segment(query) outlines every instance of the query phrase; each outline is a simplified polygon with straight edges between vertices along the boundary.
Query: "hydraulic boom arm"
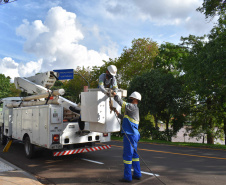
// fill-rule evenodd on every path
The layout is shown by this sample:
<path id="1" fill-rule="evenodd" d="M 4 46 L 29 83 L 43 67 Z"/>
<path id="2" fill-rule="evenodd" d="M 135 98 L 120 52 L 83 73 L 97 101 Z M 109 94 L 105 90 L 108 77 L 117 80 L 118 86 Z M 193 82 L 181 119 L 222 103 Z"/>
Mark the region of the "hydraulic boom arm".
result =
<path id="1" fill-rule="evenodd" d="M 48 93 L 54 96 L 57 95 L 63 95 L 65 90 L 61 89 L 56 92 L 59 94 L 53 94 L 55 93 L 48 89 L 51 88 L 54 84 L 58 75 L 58 73 L 57 72 L 49 71 L 48 72 L 42 73 L 37 74 L 37 75 L 26 78 L 20 77 L 16 77 L 14 80 L 15 85 L 17 89 L 21 89 L 21 90 L 26 92 L 30 94 L 38 94 L 36 95 L 31 96 L 24 98 L 23 97 L 23 101 L 29 101 L 35 99 L 40 99 L 46 96 L 44 95 L 47 93 Z M 77 109 L 80 110 L 80 108 L 77 104 L 70 101 L 60 96 L 58 96 L 56 102 L 60 104 L 65 108 L 69 110 L 70 110 L 69 107 L 72 106 Z M 14 105 L 9 105 L 12 106 Z"/>

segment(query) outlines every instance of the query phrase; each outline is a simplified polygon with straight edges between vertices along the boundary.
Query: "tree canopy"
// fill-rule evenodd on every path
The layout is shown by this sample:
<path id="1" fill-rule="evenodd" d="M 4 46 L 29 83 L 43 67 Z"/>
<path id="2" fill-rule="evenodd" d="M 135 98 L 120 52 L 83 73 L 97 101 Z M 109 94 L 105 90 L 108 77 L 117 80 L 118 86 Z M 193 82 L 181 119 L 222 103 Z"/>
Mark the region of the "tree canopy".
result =
<path id="1" fill-rule="evenodd" d="M 160 119 L 162 121 L 166 124 L 168 139 L 169 137 L 169 124 L 172 119 L 177 119 L 182 116 L 183 118 L 183 113 L 182 109 L 184 105 L 181 101 L 182 97 L 181 98 L 182 92 L 181 94 L 182 88 L 182 84 L 179 78 L 175 78 L 171 73 L 167 73 L 166 74 L 164 70 L 157 69 L 144 73 L 139 76 L 137 76 L 132 80 L 128 89 L 129 94 L 135 91 L 140 92 L 142 96 L 142 100 L 139 105 L 141 118 L 141 122 L 145 122 L 145 117 L 148 113 L 154 116 L 155 121 L 156 125 Z M 184 120 L 180 119 L 180 126 L 178 127 L 178 122 L 176 121 L 172 122 L 176 132 L 179 130 L 176 128 L 180 128 L 183 126 L 183 121 Z M 157 125 L 154 126 L 157 127 Z"/>
<path id="2" fill-rule="evenodd" d="M 225 14 L 226 8 L 226 0 L 204 0 L 203 5 L 202 3 L 202 7 L 197 8 L 197 11 L 201 11 L 200 12 L 205 14 L 206 18 L 213 17 L 216 15 L 218 15 Z"/>
<path id="3" fill-rule="evenodd" d="M 154 68 L 157 69 L 162 69 L 166 71 L 164 72 L 171 73 L 177 76 L 182 72 L 182 61 L 188 54 L 187 48 L 167 42 L 163 44 L 159 47 L 159 53 L 156 57 L 154 61 Z"/>
<path id="4" fill-rule="evenodd" d="M 195 118 L 193 122 L 193 129 L 201 127 L 203 131 L 207 134 L 208 143 L 213 143 L 214 135 L 216 134 L 214 130 L 215 127 L 221 127 L 225 113 L 226 107 L 225 101 L 226 87 L 225 88 L 226 80 L 226 55 L 225 51 L 226 45 L 226 18 L 220 17 L 218 25 L 213 28 L 208 36 L 209 41 L 205 43 L 204 37 L 198 37 L 191 35 L 186 38 L 182 38 L 183 45 L 189 46 L 189 55 L 183 62 L 183 69 L 185 73 L 186 85 L 190 92 L 193 92 L 195 97 L 197 101 L 196 105 L 192 108 L 191 112 Z M 216 119 L 216 113 L 221 116 Z"/>
<path id="5" fill-rule="evenodd" d="M 3 98 L 8 97 L 10 93 L 10 77 L 5 77 L 5 76 L 4 74 L 0 74 L 0 99 Z"/>
<path id="6" fill-rule="evenodd" d="M 127 88 L 130 82 L 134 76 L 139 75 L 145 72 L 145 70 L 149 70 L 153 68 L 154 66 L 154 60 L 155 58 L 158 54 L 158 47 L 157 42 L 155 42 L 148 38 L 140 38 L 138 39 L 134 39 L 132 42 L 132 46 L 129 48 L 124 48 L 122 53 L 120 57 L 117 60 L 115 64 L 120 69 L 118 72 L 118 80 L 121 85 L 123 88 Z"/>

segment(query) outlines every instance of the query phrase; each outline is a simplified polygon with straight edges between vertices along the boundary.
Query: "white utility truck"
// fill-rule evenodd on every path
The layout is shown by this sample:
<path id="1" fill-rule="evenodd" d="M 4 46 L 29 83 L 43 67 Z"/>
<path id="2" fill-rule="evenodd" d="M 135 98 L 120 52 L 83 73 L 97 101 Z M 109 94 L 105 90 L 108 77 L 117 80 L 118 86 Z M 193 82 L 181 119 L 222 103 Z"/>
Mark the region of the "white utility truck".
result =
<path id="1" fill-rule="evenodd" d="M 31 158 L 35 156 L 35 146 L 43 147 L 52 150 L 54 156 L 70 155 L 78 153 L 109 149 L 111 145 L 105 145 L 95 146 L 95 143 L 107 142 L 111 140 L 110 136 L 112 132 L 116 132 L 120 131 L 120 123 L 113 111 L 110 110 L 109 104 L 112 104 L 120 112 L 121 108 L 116 102 L 97 89 L 90 89 L 86 92 L 81 92 L 81 101 L 80 105 L 72 102 L 62 97 L 64 93 L 64 89 L 55 90 L 53 91 L 49 90 L 54 84 L 56 80 L 57 72 L 50 71 L 27 78 L 17 77 L 14 80 L 16 88 L 33 95 L 22 97 L 12 97 L 4 98 L 0 100 L 2 111 L 0 111 L 0 134 L 1 144 L 5 145 L 9 141 L 16 140 L 23 141 L 26 157 Z M 117 94 L 121 97 L 126 95 L 126 91 L 120 89 Z"/>

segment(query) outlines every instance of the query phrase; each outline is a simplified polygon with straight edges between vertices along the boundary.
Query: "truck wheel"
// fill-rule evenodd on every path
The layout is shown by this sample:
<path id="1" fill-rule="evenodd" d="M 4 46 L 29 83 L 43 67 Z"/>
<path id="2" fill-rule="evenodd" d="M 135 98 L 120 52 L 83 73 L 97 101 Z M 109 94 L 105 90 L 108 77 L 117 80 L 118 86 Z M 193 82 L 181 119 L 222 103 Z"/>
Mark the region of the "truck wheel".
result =
<path id="1" fill-rule="evenodd" d="M 0 139 L 1 145 L 6 145 L 7 141 L 7 136 L 6 136 L 2 133 L 4 132 L 3 127 L 0 127 Z"/>
<path id="2" fill-rule="evenodd" d="M 35 153 L 34 146 L 35 145 L 31 144 L 30 139 L 29 137 L 26 137 L 24 141 L 24 145 L 25 153 L 26 157 L 30 159 L 34 157 Z"/>

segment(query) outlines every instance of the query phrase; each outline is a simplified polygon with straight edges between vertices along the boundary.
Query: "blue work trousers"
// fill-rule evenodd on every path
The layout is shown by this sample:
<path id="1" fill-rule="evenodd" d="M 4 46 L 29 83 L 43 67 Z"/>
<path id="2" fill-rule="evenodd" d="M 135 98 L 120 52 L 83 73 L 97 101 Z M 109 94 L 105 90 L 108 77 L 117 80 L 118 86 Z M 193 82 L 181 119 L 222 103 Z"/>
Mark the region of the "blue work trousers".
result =
<path id="1" fill-rule="evenodd" d="M 139 139 L 140 139 L 140 135 L 127 135 L 127 138 L 125 134 L 123 137 L 123 153 L 124 171 L 124 179 L 131 181 L 132 181 L 132 175 L 131 170 L 132 166 L 134 169 L 134 173 L 133 173 L 135 177 L 139 178 L 141 177 L 140 164 L 139 160 L 139 156 L 136 151 L 137 151 L 137 147 Z M 133 147 L 131 145 L 132 143 Z M 129 141 L 128 139 L 129 137 Z"/>

